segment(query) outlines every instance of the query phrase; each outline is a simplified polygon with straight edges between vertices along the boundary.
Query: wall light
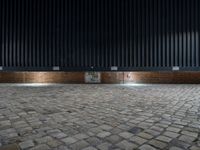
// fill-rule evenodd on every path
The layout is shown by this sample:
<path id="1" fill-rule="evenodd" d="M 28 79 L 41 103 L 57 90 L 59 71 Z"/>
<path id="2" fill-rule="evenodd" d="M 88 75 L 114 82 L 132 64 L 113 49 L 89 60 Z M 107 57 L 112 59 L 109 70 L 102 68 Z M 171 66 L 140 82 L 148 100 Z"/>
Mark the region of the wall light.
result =
<path id="1" fill-rule="evenodd" d="M 43 87 L 52 86 L 56 84 L 42 83 L 24 83 L 26 84 L 22 83 L 24 84 L 16 84 L 16 86 L 21 87 Z"/>

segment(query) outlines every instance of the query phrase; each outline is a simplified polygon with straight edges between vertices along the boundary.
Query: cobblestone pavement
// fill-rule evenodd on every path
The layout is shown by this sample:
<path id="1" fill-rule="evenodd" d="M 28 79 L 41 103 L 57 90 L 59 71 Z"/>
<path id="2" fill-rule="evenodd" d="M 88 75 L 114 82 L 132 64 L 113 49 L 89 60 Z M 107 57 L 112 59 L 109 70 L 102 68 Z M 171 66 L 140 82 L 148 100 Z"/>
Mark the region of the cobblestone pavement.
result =
<path id="1" fill-rule="evenodd" d="M 138 86 L 110 85 L 55 85 L 44 87 L 22 87 L 10 85 L 0 85 L 0 149 L 9 149 L 46 150 L 50 149 L 55 150 L 69 150 L 67 149 L 77 150 L 81 149 L 86 150 L 101 150 L 114 149 L 118 150 L 123 149 L 130 150 L 134 149 L 149 150 L 161 149 L 180 150 L 188 149 L 193 150 L 200 150 L 200 85 L 160 85 Z"/>

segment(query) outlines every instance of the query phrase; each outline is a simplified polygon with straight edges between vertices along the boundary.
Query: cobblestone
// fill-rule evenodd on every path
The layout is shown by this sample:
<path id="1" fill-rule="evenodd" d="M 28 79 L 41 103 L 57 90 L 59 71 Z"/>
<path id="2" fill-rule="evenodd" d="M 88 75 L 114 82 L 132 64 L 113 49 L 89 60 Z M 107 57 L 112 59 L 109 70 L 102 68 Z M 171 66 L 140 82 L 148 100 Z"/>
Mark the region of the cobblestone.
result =
<path id="1" fill-rule="evenodd" d="M 52 133 L 52 137 L 60 139 L 68 136 L 64 133 L 54 133 L 53 135 Z"/>
<path id="2" fill-rule="evenodd" d="M 138 148 L 141 150 L 155 150 L 157 149 L 149 145 L 145 144 L 146 145 L 142 145 L 142 146 Z"/>
<path id="3" fill-rule="evenodd" d="M 192 150 L 200 150 L 200 145 L 199 147 L 195 146 L 193 146 L 189 149 Z"/>
<path id="4" fill-rule="evenodd" d="M 49 146 L 45 144 L 40 144 L 42 145 L 38 145 L 30 149 L 31 150 L 50 150 L 50 147 Z"/>
<path id="5" fill-rule="evenodd" d="M 98 150 L 94 147 L 90 146 L 89 147 L 82 149 L 85 150 Z"/>
<path id="6" fill-rule="evenodd" d="M 34 146 L 34 145 L 33 141 L 29 140 L 30 141 L 26 141 L 19 143 L 20 148 L 23 149 L 29 148 Z"/>
<path id="7" fill-rule="evenodd" d="M 128 150 L 132 150 L 138 147 L 137 146 L 137 145 L 133 143 L 129 142 L 125 140 L 124 140 L 119 143 L 115 145 L 122 149 Z"/>
<path id="8" fill-rule="evenodd" d="M 109 142 L 114 144 L 115 143 L 119 142 L 121 139 L 122 138 L 117 135 L 112 135 L 106 138 Z"/>
<path id="9" fill-rule="evenodd" d="M 191 136 L 197 138 L 198 137 L 198 133 L 191 132 L 187 131 L 182 131 L 181 133 L 185 135 Z"/>
<path id="10" fill-rule="evenodd" d="M 132 137 L 134 135 L 128 132 L 123 132 L 118 135 L 124 138 L 127 139 L 128 139 Z"/>
<path id="11" fill-rule="evenodd" d="M 147 142 L 147 140 L 137 136 L 135 136 L 130 139 L 130 140 L 140 145 L 146 142 Z"/>
<path id="12" fill-rule="evenodd" d="M 173 132 L 177 132 L 181 131 L 181 129 L 173 127 L 168 127 L 166 130 Z"/>
<path id="13" fill-rule="evenodd" d="M 40 144 L 45 143 L 47 143 L 53 140 L 53 138 L 49 136 L 44 136 L 46 137 L 37 138 L 35 141 Z"/>
<path id="14" fill-rule="evenodd" d="M 104 138 L 110 135 L 112 133 L 108 132 L 101 132 L 96 135 L 100 138 Z"/>
<path id="15" fill-rule="evenodd" d="M 168 142 L 167 143 L 171 141 L 173 139 L 165 136 L 160 135 L 162 136 L 158 136 L 156 139 L 164 142 Z"/>
<path id="16" fill-rule="evenodd" d="M 183 150 L 183 149 L 178 147 L 172 146 L 174 147 L 170 147 L 169 150 Z"/>
<path id="17" fill-rule="evenodd" d="M 88 138 L 88 135 L 79 133 L 79 134 L 74 135 L 74 138 L 79 139 L 79 140 Z"/>
<path id="18" fill-rule="evenodd" d="M 70 144 L 75 143 L 77 140 L 76 139 L 71 137 L 67 137 L 67 138 L 62 139 L 62 143 L 63 141 L 64 143 L 69 145 Z"/>
<path id="19" fill-rule="evenodd" d="M 172 138 L 176 138 L 181 134 L 179 134 L 172 132 L 167 131 L 163 133 L 165 134 L 164 135 Z"/>
<path id="20" fill-rule="evenodd" d="M 187 143 L 193 143 L 191 142 L 195 141 L 196 138 L 189 136 L 185 135 L 181 135 L 178 139 Z"/>
<path id="21" fill-rule="evenodd" d="M 145 139 L 149 139 L 148 140 L 153 138 L 153 136 L 147 133 L 143 132 L 137 135 Z"/>
<path id="22" fill-rule="evenodd" d="M 91 144 L 89 145 L 95 146 L 100 145 L 98 144 L 102 143 L 102 141 L 96 137 L 91 137 L 85 140 Z"/>
<path id="23" fill-rule="evenodd" d="M 89 146 L 89 143 L 83 140 L 82 140 L 80 141 L 79 141 L 71 145 L 70 146 L 71 149 L 76 150 L 80 150 L 84 148 Z"/>
<path id="24" fill-rule="evenodd" d="M 99 149 L 102 150 L 110 150 L 112 145 L 112 144 L 105 142 L 106 143 L 102 143 L 96 147 Z"/>
<path id="25" fill-rule="evenodd" d="M 150 141 L 149 144 L 155 147 L 162 149 L 163 149 L 168 145 L 165 143 L 154 139 Z"/>
<path id="26" fill-rule="evenodd" d="M 52 85 L 43 87 L 23 86 L 8 85 L 0 84 L 0 149 L 13 144 L 22 149 L 29 150 L 77 150 L 118 149 L 135 149 L 148 150 L 165 149 L 176 150 L 185 149 L 196 150 L 200 149 L 200 141 L 199 137 L 200 129 L 199 117 L 200 113 L 200 85 L 156 85 L 138 86 L 116 85 Z"/>

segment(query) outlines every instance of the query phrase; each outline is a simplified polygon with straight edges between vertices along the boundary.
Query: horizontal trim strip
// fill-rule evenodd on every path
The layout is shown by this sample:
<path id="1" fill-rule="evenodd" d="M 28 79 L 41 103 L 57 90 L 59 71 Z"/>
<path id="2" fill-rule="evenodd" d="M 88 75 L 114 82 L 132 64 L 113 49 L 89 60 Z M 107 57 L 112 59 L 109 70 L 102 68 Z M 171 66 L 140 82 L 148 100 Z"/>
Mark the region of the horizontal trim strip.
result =
<path id="1" fill-rule="evenodd" d="M 118 70 L 111 70 L 111 68 L 100 68 L 94 67 L 95 68 L 86 67 L 74 67 L 68 68 L 60 67 L 60 70 L 53 70 L 53 67 L 16 67 L 18 68 L 12 67 L 3 67 L 3 71 L 2 69 L 0 72 L 15 71 L 51 71 L 55 72 L 64 71 L 68 72 L 75 71 L 101 71 L 99 72 L 107 71 L 112 72 L 129 71 L 170 71 L 175 72 L 188 71 L 200 71 L 200 67 L 180 67 L 178 71 L 173 71 L 172 68 L 173 67 L 139 67 L 135 68 L 127 67 L 119 67 Z"/>

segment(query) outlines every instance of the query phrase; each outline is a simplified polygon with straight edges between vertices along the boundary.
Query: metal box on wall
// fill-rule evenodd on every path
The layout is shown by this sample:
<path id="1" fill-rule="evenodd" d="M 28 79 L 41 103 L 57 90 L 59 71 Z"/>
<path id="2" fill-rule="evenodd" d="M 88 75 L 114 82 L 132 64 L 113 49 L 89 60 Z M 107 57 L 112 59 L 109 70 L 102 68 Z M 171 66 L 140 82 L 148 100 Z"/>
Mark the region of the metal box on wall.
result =
<path id="1" fill-rule="evenodd" d="M 101 83 L 101 73 L 99 72 L 86 72 L 85 75 L 85 83 Z"/>

